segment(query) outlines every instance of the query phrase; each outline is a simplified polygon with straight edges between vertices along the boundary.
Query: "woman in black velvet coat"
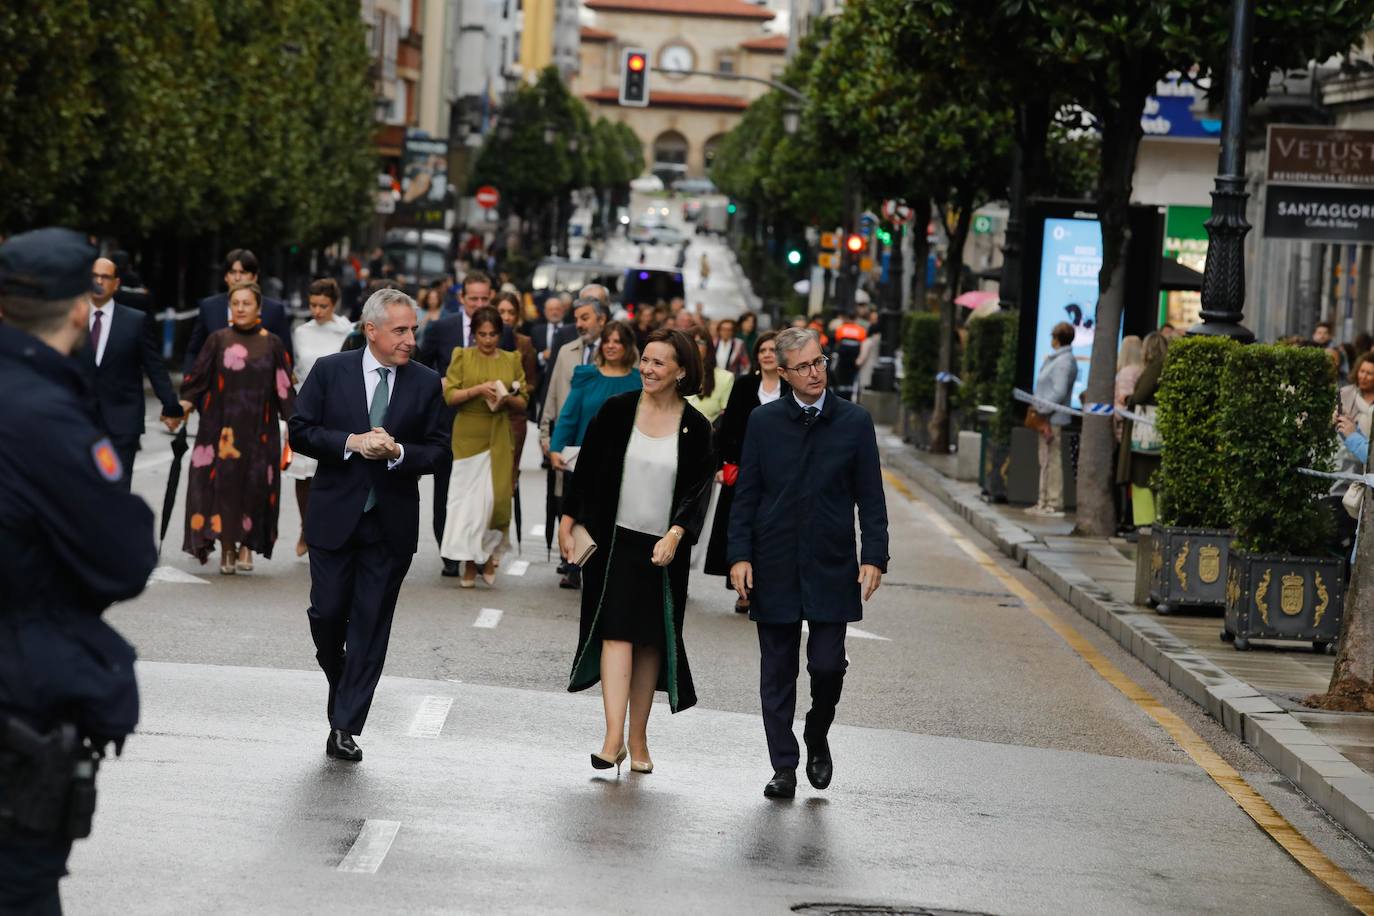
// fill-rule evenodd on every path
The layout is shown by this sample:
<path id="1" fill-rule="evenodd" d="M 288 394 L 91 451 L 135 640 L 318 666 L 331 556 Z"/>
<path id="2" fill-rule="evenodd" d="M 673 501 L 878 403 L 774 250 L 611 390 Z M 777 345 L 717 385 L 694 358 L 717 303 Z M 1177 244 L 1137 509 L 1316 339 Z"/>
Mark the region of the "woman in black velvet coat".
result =
<path id="1" fill-rule="evenodd" d="M 703 528 L 715 466 L 710 423 L 683 398 L 700 387 L 702 371 L 695 344 L 681 331 L 658 330 L 650 334 L 639 366 L 644 389 L 608 398 L 587 428 L 573 481 L 565 495 L 559 539 L 564 556 L 572 554 L 574 523 L 582 523 L 598 547 L 582 570 L 583 582 L 579 638 L 567 689 L 576 692 L 601 682 L 607 732 L 601 752 L 592 754 L 592 767 L 618 769 L 628 752 L 633 772 L 653 772 L 647 746 L 647 723 L 655 690 L 666 692 L 674 714 L 695 705 L 696 697 L 682 637 L 691 551 Z M 644 461 L 650 450 L 658 462 Z M 675 466 L 662 458 L 675 454 Z M 625 743 L 628 704 L 629 740 Z M 622 486 L 628 501 L 622 506 Z"/>
<path id="2" fill-rule="evenodd" d="M 730 565 L 725 557 L 730 514 L 735 490 L 734 485 L 748 421 L 755 408 L 784 396 L 790 390 L 781 377 L 775 349 L 776 331 L 770 331 L 756 337 L 752 353 L 753 372 L 735 382 L 725 409 L 719 421 L 719 429 L 716 437 L 717 479 L 722 485 L 713 522 L 704 565 L 706 574 L 724 576 L 727 590 L 734 590 L 729 580 Z M 749 601 L 739 598 L 734 609 L 740 613 L 748 613 Z"/>

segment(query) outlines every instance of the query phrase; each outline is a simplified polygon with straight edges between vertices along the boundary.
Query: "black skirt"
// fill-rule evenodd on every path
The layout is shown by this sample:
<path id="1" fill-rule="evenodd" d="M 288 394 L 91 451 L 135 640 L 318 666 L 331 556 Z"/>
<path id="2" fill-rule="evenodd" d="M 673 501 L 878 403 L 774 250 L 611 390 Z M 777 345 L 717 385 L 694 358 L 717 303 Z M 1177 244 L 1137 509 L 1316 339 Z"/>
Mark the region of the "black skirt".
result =
<path id="1" fill-rule="evenodd" d="M 584 582 L 584 586 L 600 586 L 599 635 L 601 639 L 625 641 L 638 646 L 654 646 L 662 650 L 666 645 L 665 609 L 670 599 L 667 569 L 652 564 L 652 551 L 660 537 L 617 526 L 600 583 Z"/>

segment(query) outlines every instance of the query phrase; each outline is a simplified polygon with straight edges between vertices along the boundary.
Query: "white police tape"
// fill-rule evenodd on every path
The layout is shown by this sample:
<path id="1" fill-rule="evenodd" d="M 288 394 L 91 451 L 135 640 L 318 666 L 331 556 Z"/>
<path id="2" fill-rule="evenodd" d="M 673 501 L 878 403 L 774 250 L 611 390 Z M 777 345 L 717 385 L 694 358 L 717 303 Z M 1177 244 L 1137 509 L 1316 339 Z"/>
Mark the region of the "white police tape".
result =
<path id="1" fill-rule="evenodd" d="M 960 378 L 949 372 L 940 371 L 935 374 L 935 381 L 943 383 L 952 383 L 957 386 L 961 386 L 963 384 Z"/>
<path id="2" fill-rule="evenodd" d="M 1299 473 L 1308 476 L 1320 478 L 1347 481 L 1354 483 L 1360 483 L 1366 486 L 1374 487 L 1374 473 L 1366 474 L 1359 474 L 1351 472 L 1325 472 L 1303 467 L 1297 469 Z"/>
<path id="3" fill-rule="evenodd" d="M 1080 417 L 1084 416 L 1084 412 L 1078 409 L 1052 402 L 1036 396 L 1018 388 L 1013 391 L 1013 398 L 1020 402 L 1029 404 L 1041 412 L 1058 412 Z"/>
<path id="4" fill-rule="evenodd" d="M 1116 408 L 1114 413 L 1118 416 L 1136 423 L 1147 425 L 1155 426 L 1155 421 L 1149 417 L 1129 411 L 1123 408 Z"/>
<path id="5" fill-rule="evenodd" d="M 191 309 L 179 312 L 167 309 L 163 311 L 155 314 L 155 320 L 159 322 L 176 321 L 186 320 L 194 317 L 199 314 L 199 309 Z"/>

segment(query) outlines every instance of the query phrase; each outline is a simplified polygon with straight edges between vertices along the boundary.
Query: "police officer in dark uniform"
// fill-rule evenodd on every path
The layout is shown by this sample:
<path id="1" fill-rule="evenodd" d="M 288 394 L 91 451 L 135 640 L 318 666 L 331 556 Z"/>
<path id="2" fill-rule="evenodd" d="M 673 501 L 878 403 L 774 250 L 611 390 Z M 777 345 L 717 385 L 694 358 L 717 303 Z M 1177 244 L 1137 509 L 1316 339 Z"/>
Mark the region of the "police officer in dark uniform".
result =
<path id="1" fill-rule="evenodd" d="M 83 372 L 69 354 L 86 339 L 92 267 L 97 253 L 84 236 L 66 229 L 42 229 L 14 236 L 0 246 L 0 523 L 0 913 L 59 914 L 58 887 L 73 840 L 89 835 L 95 800 L 95 772 L 107 746 L 119 748 L 138 720 L 138 702 L 133 649 L 100 616 L 110 604 L 140 594 L 156 563 L 152 512 L 120 484 L 124 469 L 113 446 L 96 425 Z"/>

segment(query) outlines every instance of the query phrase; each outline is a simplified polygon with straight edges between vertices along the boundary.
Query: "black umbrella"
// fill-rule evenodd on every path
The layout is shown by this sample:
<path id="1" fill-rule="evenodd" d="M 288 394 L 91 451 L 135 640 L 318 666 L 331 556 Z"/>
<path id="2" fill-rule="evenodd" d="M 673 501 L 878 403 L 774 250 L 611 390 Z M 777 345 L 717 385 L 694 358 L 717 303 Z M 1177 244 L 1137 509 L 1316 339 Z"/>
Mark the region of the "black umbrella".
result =
<path id="1" fill-rule="evenodd" d="M 515 524 L 517 535 L 517 553 L 522 556 L 523 553 L 522 534 L 523 518 L 522 504 L 520 496 L 520 488 L 517 486 L 513 488 L 513 511 Z"/>
<path id="2" fill-rule="evenodd" d="M 185 420 L 171 442 L 172 460 L 162 508 L 158 552 L 159 557 L 173 512 L 180 480 L 180 470 L 184 456 L 189 447 L 187 440 L 187 424 Z"/>
<path id="3" fill-rule="evenodd" d="M 551 549 L 554 536 L 554 531 L 559 514 L 559 500 L 556 494 L 557 471 L 550 466 L 547 477 L 546 502 L 546 521 L 544 530 L 546 545 L 546 560 L 551 559 Z"/>

